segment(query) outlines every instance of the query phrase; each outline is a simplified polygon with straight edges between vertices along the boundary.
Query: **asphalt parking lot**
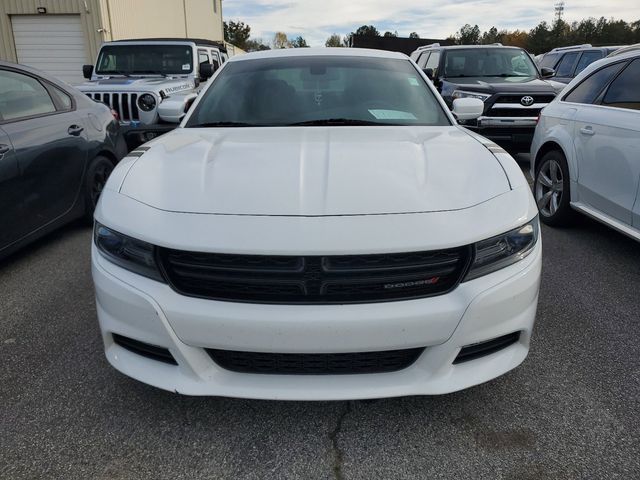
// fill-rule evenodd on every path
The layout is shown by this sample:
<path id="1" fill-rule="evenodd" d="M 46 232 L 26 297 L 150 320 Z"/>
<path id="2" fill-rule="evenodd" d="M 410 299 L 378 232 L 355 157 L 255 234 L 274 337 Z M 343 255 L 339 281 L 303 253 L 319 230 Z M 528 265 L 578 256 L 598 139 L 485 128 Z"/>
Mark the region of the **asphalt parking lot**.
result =
<path id="1" fill-rule="evenodd" d="M 62 229 L 0 263 L 0 478 L 111 479 L 276 478 L 331 479 L 452 478 L 557 479 L 640 478 L 640 320 L 638 295 L 640 283 L 640 244 L 584 217 L 573 228 L 558 230 L 543 228 L 544 256 L 543 279 L 537 322 L 530 356 L 520 368 L 494 381 L 462 392 L 440 397 L 415 397 L 374 401 L 305 403 L 183 397 L 143 385 L 116 372 L 105 361 L 96 318 L 89 264 L 91 229 L 75 225 Z"/>

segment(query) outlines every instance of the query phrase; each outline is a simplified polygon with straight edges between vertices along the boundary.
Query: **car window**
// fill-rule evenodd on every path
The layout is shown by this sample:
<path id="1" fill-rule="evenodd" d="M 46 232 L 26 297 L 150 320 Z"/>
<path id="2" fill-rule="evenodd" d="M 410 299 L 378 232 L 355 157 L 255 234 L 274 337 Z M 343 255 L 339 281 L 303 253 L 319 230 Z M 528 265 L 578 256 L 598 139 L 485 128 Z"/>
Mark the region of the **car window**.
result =
<path id="1" fill-rule="evenodd" d="M 539 74 L 531 58 L 524 50 L 516 48 L 493 48 L 486 48 L 452 49 L 446 52 L 444 72 L 445 77 L 453 78 L 464 77 L 535 77 Z"/>
<path id="2" fill-rule="evenodd" d="M 429 68 L 433 69 L 434 73 L 437 71 L 439 63 L 440 57 L 440 53 L 438 52 L 433 52 L 430 56 L 424 68 Z"/>
<path id="3" fill-rule="evenodd" d="M 70 96 L 66 93 L 60 89 L 56 87 L 51 85 L 49 89 L 51 93 L 54 98 L 56 104 L 59 105 L 59 110 L 70 110 L 72 107 L 72 100 Z"/>
<path id="4" fill-rule="evenodd" d="M 431 52 L 426 52 L 422 54 L 421 54 L 417 62 L 421 69 L 422 67 L 422 69 L 426 68 L 426 66 L 430 53 Z"/>
<path id="5" fill-rule="evenodd" d="M 640 110 L 640 90 L 638 87 L 638 82 L 640 79 L 640 59 L 636 59 L 630 63 L 614 81 L 610 85 L 603 99 L 602 104 L 608 106 L 636 110 Z"/>
<path id="6" fill-rule="evenodd" d="M 574 64 L 579 52 L 571 52 L 565 54 L 562 59 L 559 63 L 556 69 L 556 77 L 572 77 L 573 68 Z"/>
<path id="7" fill-rule="evenodd" d="M 540 67 L 554 68 L 555 65 L 558 59 L 559 54 L 557 53 L 549 53 L 545 55 L 544 55 L 540 62 Z"/>
<path id="8" fill-rule="evenodd" d="M 54 103 L 44 86 L 36 79 L 30 76 L 7 70 L 0 70 L 0 115 L 5 121 L 55 112 L 56 110 Z"/>
<path id="9" fill-rule="evenodd" d="M 622 63 L 615 63 L 600 69 L 593 73 L 584 80 L 567 95 L 564 97 L 564 101 L 575 103 L 591 104 L 596 100 L 605 87 L 620 70 L 624 64 Z"/>
<path id="10" fill-rule="evenodd" d="M 576 76 L 589 65 L 594 62 L 604 57 L 600 51 L 584 51 L 578 61 L 575 71 Z"/>
<path id="11" fill-rule="evenodd" d="M 210 63 L 209 56 L 206 50 L 198 50 L 198 64 L 201 65 Z"/>
<path id="12" fill-rule="evenodd" d="M 234 126 L 229 123 L 260 126 L 281 126 L 313 122 L 317 125 L 332 120 L 341 120 L 335 125 L 346 125 L 355 123 L 405 125 L 450 125 L 450 122 L 436 96 L 419 73 L 408 60 L 381 58 L 341 56 L 298 56 L 292 57 L 246 60 L 228 63 L 204 94 L 185 126 Z"/>
<path id="13" fill-rule="evenodd" d="M 103 46 L 100 52 L 96 66 L 96 74 L 100 75 L 141 74 L 187 74 L 193 71 L 193 56 L 192 47 L 185 45 L 154 45 L 150 44 L 142 45 L 121 45 L 113 44 Z"/>

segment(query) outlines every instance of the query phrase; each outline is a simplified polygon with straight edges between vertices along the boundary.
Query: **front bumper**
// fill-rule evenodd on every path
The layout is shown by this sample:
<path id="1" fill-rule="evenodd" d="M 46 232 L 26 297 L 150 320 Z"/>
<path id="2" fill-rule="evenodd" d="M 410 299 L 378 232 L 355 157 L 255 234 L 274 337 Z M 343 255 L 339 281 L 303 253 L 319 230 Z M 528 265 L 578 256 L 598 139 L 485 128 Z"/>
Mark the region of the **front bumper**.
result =
<path id="1" fill-rule="evenodd" d="M 536 126 L 537 121 L 537 117 L 515 117 L 511 118 L 482 116 L 479 119 L 462 124 L 463 126 L 479 134 L 501 146 L 505 149 L 512 152 L 529 152 Z"/>
<path id="2" fill-rule="evenodd" d="M 299 400 L 336 400 L 448 393 L 488 381 L 518 366 L 526 357 L 536 312 L 541 268 L 541 241 L 527 258 L 498 272 L 461 284 L 450 294 L 425 299 L 362 305 L 261 305 L 203 300 L 181 296 L 166 285 L 134 274 L 107 261 L 93 248 L 92 269 L 96 291 L 97 311 L 108 361 L 119 371 L 141 381 L 167 390 L 190 395 L 211 395 L 250 398 Z M 206 353 L 205 348 L 276 353 L 328 353 L 391 350 L 426 346 L 424 353 L 409 367 L 393 373 L 351 375 L 268 375 L 237 373 L 220 368 Z M 520 332 L 519 342 L 497 352 L 462 364 L 452 364 L 461 347 L 499 337 L 514 332 Z M 179 365 L 170 365 L 132 353 L 114 342 L 113 333 L 168 349 Z"/>

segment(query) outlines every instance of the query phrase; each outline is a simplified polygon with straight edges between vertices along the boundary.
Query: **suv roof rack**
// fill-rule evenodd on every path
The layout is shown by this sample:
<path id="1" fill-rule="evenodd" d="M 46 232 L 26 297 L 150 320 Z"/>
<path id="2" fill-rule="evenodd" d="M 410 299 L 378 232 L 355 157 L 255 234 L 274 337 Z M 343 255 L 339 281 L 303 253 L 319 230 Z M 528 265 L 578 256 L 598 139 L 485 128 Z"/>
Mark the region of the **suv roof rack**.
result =
<path id="1" fill-rule="evenodd" d="M 620 55 L 626 53 L 640 50 L 640 43 L 635 44 L 624 47 L 622 47 L 608 54 L 608 57 L 612 57 Z"/>
<path id="2" fill-rule="evenodd" d="M 425 45 L 421 46 L 416 49 L 418 50 L 423 50 L 436 47 L 440 47 L 441 46 L 440 43 L 431 43 L 433 44 Z"/>
<path id="3" fill-rule="evenodd" d="M 580 45 L 575 45 L 571 46 L 559 47 L 552 49 L 551 52 L 557 52 L 567 50 L 585 48 L 592 48 L 592 44 L 582 44 Z"/>

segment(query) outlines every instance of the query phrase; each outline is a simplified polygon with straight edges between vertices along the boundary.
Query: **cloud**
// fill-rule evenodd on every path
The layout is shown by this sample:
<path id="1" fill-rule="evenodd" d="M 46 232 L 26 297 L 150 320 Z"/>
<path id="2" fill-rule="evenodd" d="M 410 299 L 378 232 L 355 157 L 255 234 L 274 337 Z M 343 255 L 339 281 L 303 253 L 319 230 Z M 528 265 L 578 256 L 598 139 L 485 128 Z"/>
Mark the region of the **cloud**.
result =
<path id="1" fill-rule="evenodd" d="M 333 33 L 345 35 L 364 24 L 373 24 L 381 31 L 397 31 L 403 37 L 414 31 L 426 38 L 445 38 L 454 33 L 464 24 L 478 24 L 483 31 L 493 26 L 501 28 L 530 30 L 542 20 L 553 21 L 553 0 L 455 0 L 446 2 L 431 0 L 277 0 L 223 0 L 223 14 L 226 20 L 242 20 L 252 27 L 252 37 L 270 41 L 275 31 L 284 31 L 289 37 L 304 36 L 311 46 L 322 46 L 327 37 Z M 581 0 L 581 2 L 567 2 L 565 10 L 565 20 L 572 21 L 589 17 L 612 16 L 628 21 L 640 20 L 640 3 L 636 0 Z"/>

